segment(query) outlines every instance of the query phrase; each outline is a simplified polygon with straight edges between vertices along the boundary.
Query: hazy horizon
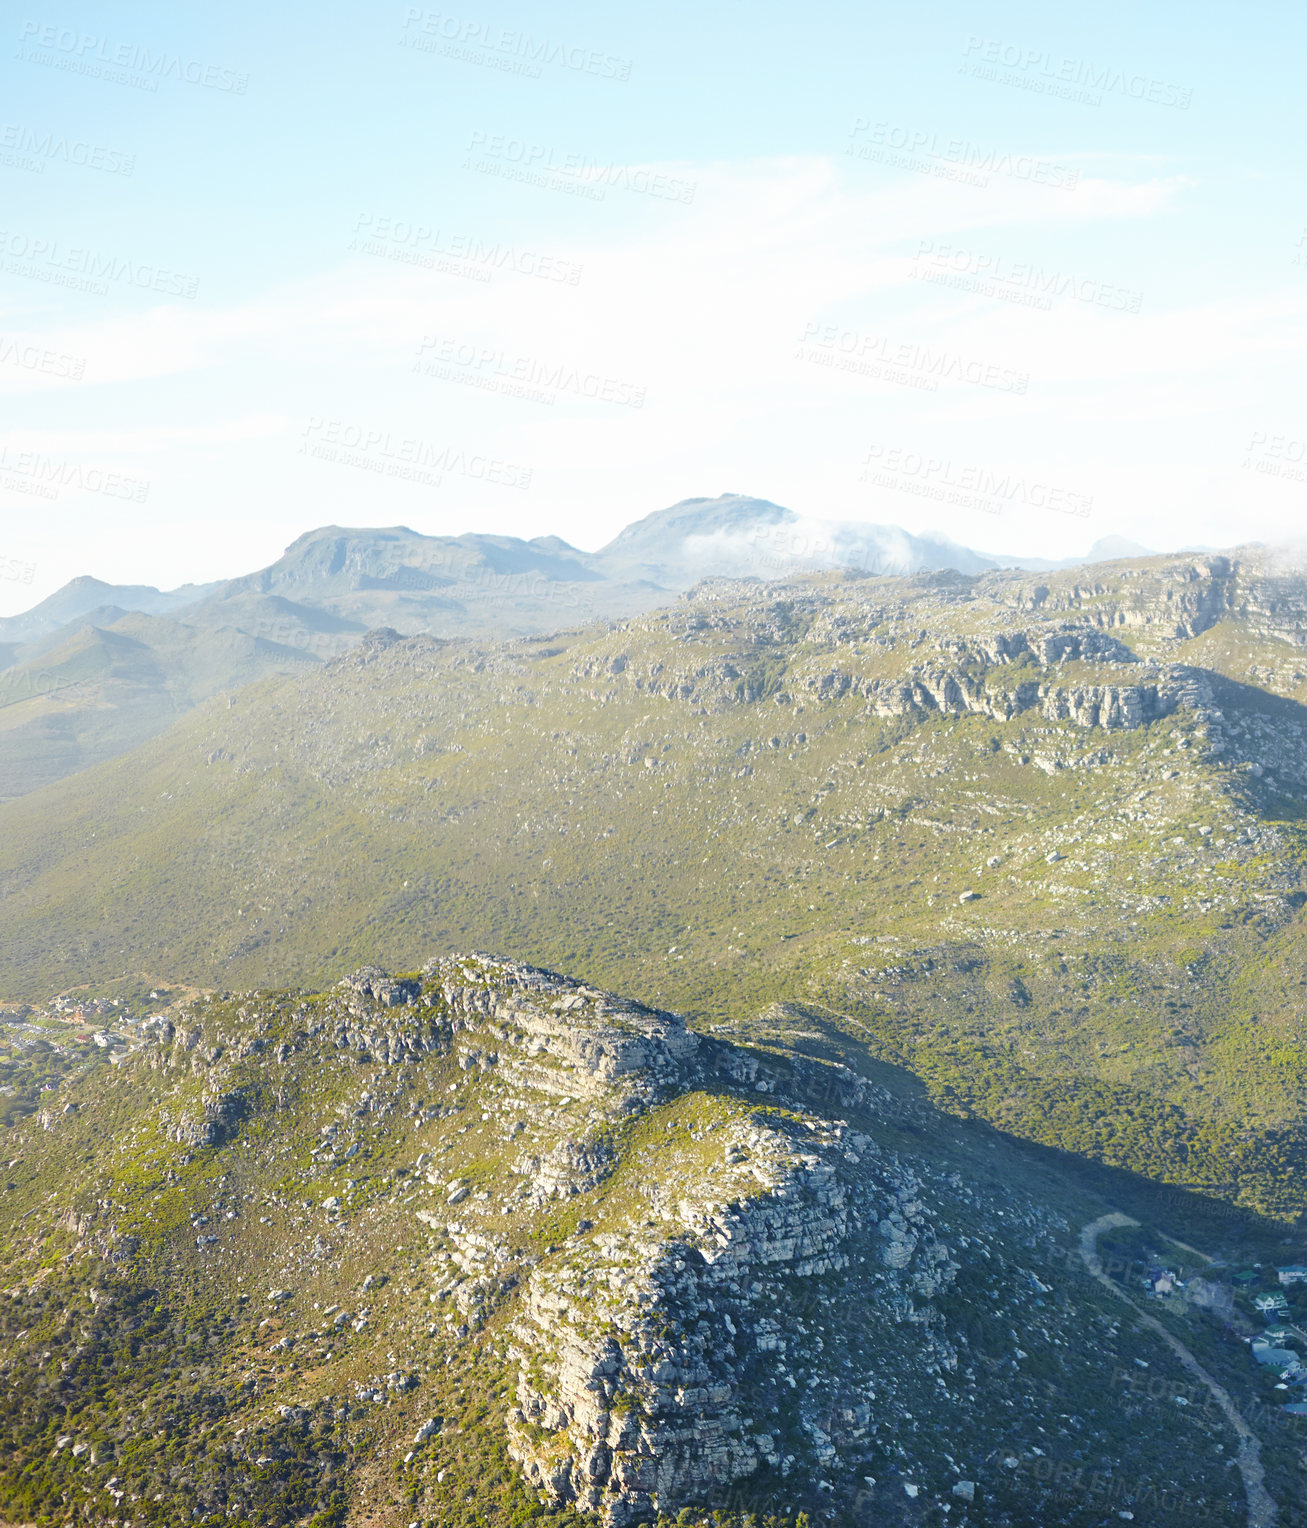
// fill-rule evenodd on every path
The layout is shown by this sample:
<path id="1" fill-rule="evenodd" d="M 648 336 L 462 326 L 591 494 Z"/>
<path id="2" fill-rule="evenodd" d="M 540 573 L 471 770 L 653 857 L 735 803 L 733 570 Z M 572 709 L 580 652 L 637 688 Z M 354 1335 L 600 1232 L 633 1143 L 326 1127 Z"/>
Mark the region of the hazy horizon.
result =
<path id="1" fill-rule="evenodd" d="M 303 530 L 329 523 L 556 535 L 587 549 L 680 497 L 746 487 L 808 516 L 895 525 L 1004 555 L 1066 557 L 1113 533 L 1159 548 L 1285 539 L 1300 527 L 1307 430 L 1292 390 L 1301 370 L 1307 270 L 1292 61 L 1300 18 L 1276 17 L 1280 48 L 1244 61 L 1214 17 L 1110 8 L 1072 19 L 998 5 L 982 24 L 956 4 L 928 15 L 869 16 L 841 2 L 798 17 L 771 4 L 750 11 L 749 28 L 680 8 L 620 18 L 587 4 L 451 14 L 417 6 L 262 14 L 243 3 L 198 17 L 147 4 L 106 15 L 85 4 L 12 18 L 0 165 L 8 195 L 0 242 L 8 305 L 0 330 L 2 555 L 31 570 L 30 586 L 0 578 L 0 611 L 20 610 L 80 573 L 165 587 L 266 566 Z M 987 476 L 1019 476 L 1033 492 L 995 512 L 966 486 Z"/>
<path id="2" fill-rule="evenodd" d="M 1019 565 L 1023 555 L 1007 548 L 985 545 L 968 546 L 928 527 L 909 530 L 907 526 L 878 522 L 836 521 L 797 513 L 788 533 L 791 538 L 803 531 L 813 543 L 814 567 L 856 566 L 847 555 L 839 557 L 836 542 L 826 539 L 862 524 L 880 533 L 882 542 L 888 543 L 906 534 L 923 540 L 950 543 L 1004 564 Z M 7 603 L 0 601 L 0 618 L 25 613 L 46 598 L 80 579 L 95 579 L 107 584 L 149 584 L 140 578 L 110 581 L 93 568 L 83 568 L 73 573 L 55 589 L 32 594 L 36 582 L 25 577 L 26 567 L 19 561 L 7 565 L 0 560 L 0 591 L 12 591 L 14 598 Z M 299 543 L 321 533 L 337 530 L 346 534 L 393 531 L 436 537 L 491 536 L 513 536 L 513 532 L 502 531 L 493 525 L 468 526 L 461 530 L 425 532 L 406 524 L 338 524 L 334 522 L 307 527 L 262 566 L 271 566 L 291 551 Z M 1179 545 L 1167 547 L 1142 547 L 1128 536 L 1109 532 L 1094 536 L 1080 550 L 1064 554 L 1071 562 L 1106 547 L 1108 557 L 1196 554 L 1229 552 L 1254 543 L 1244 542 L 1221 547 L 1201 545 Z M 192 586 L 205 586 L 257 572 L 260 567 L 242 566 L 210 571 L 198 566 L 175 584 L 152 585 L 164 593 Z M 612 539 L 582 547 L 558 537 L 573 550 L 592 557 L 602 551 Z M 711 557 L 704 564 L 704 576 L 725 571 L 736 577 L 734 568 L 718 568 Z M 531 533 L 540 539 L 550 539 L 555 534 L 544 529 Z M 618 527 L 618 532 L 646 517 L 642 514 Z M 1275 544 L 1287 553 L 1295 549 L 1290 541 Z M 1128 550 L 1116 551 L 1111 544 L 1119 542 Z M 746 498 L 763 498 L 757 495 L 739 495 Z M 704 496 L 691 496 L 685 503 Z M 770 576 L 787 576 L 782 571 Z"/>

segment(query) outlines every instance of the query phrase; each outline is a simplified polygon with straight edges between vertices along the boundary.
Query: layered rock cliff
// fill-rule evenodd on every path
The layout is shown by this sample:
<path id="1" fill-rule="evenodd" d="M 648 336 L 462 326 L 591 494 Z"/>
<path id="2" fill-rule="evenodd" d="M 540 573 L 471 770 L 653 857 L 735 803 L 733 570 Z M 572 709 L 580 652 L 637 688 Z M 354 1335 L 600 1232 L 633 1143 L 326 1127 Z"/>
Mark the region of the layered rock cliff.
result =
<path id="1" fill-rule="evenodd" d="M 573 1522 L 578 1511 L 610 1525 L 714 1519 L 741 1528 L 767 1515 L 902 1528 L 925 1521 L 982 1522 L 997 1528 L 1083 1523 L 1079 1505 L 1053 1499 L 1035 1463 L 1053 1455 L 1124 1481 L 1122 1510 L 1139 1499 L 1130 1483 L 1173 1470 L 1166 1438 L 1123 1419 L 1109 1376 L 1138 1357 L 1162 1374 L 1167 1350 L 1117 1318 L 1069 1252 L 1072 1227 L 1096 1212 L 999 1141 L 940 1116 L 911 1089 L 853 1070 L 802 1015 L 771 1009 L 753 1046 L 690 1030 L 681 1018 L 511 960 L 448 956 L 401 977 L 365 967 L 330 990 L 184 998 L 100 1048 L 13 1137 L 0 1246 L 8 1270 L 0 1374 L 0 1505 L 10 1517 L 62 1519 L 69 1498 L 87 1523 L 242 1520 L 478 1524 Z M 1200 1419 L 1183 1469 L 1185 1502 L 1224 1502 L 1217 1419 Z"/>
<path id="2" fill-rule="evenodd" d="M 846 1313 L 836 1307 L 821 1308 L 822 1276 L 839 1274 L 861 1294 L 860 1313 L 875 1322 L 922 1315 L 915 1306 L 946 1287 L 957 1270 L 923 1214 L 911 1176 L 882 1162 L 868 1137 L 816 1118 L 764 1113 L 702 1121 L 714 1144 L 694 1182 L 669 1193 L 657 1179 L 643 1183 L 644 1222 L 619 1234 L 596 1232 L 565 1259 L 533 1273 L 517 1323 L 518 1405 L 510 1420 L 511 1449 L 530 1479 L 553 1499 L 603 1511 L 610 1522 L 623 1525 L 669 1505 L 710 1500 L 733 1482 L 769 1469 L 788 1476 L 800 1448 L 819 1465 L 836 1460 L 830 1437 L 801 1404 L 781 1410 L 775 1399 L 796 1386 L 792 1371 L 795 1315 L 809 1315 L 811 1351 L 819 1354 Z M 876 1397 L 871 1376 L 849 1376 L 834 1402 L 841 1413 L 866 1416 Z M 957 1362 L 951 1345 L 925 1325 L 918 1361 Z"/>

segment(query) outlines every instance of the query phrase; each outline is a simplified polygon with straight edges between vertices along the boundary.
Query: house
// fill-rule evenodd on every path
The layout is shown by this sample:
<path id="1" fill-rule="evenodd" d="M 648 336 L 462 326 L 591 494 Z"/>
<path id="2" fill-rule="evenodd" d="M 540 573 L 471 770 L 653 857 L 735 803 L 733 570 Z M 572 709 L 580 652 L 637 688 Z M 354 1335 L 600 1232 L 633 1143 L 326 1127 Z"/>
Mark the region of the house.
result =
<path id="1" fill-rule="evenodd" d="M 1289 1305 L 1282 1294 L 1268 1294 L 1254 1297 L 1254 1304 L 1257 1309 L 1265 1314 L 1274 1314 L 1278 1316 L 1285 1316 L 1289 1314 Z"/>
<path id="2" fill-rule="evenodd" d="M 1277 1347 L 1256 1338 L 1252 1344 L 1252 1354 L 1257 1363 L 1280 1371 L 1298 1364 L 1298 1356 L 1293 1350 Z"/>
<path id="3" fill-rule="evenodd" d="M 1300 1416 L 1307 1416 L 1307 1403 L 1299 1402 L 1284 1404 L 1280 1409 L 1288 1414 Z"/>
<path id="4" fill-rule="evenodd" d="M 1283 1345 L 1292 1338 L 1294 1334 L 1290 1328 L 1281 1325 L 1269 1326 L 1261 1335 L 1261 1339 L 1273 1345 Z"/>
<path id="5" fill-rule="evenodd" d="M 1235 1285 L 1242 1287 L 1248 1287 L 1259 1282 L 1259 1273 L 1253 1269 L 1243 1269 L 1233 1275 L 1232 1280 Z"/>
<path id="6" fill-rule="evenodd" d="M 1172 1294 L 1178 1286 L 1178 1281 L 1173 1273 L 1169 1271 L 1164 1271 L 1156 1276 L 1152 1283 L 1153 1292 L 1159 1295 Z"/>
<path id="7" fill-rule="evenodd" d="M 1279 1283 L 1284 1286 L 1307 1284 L 1307 1266 L 1301 1265 L 1288 1265 L 1277 1269 Z"/>

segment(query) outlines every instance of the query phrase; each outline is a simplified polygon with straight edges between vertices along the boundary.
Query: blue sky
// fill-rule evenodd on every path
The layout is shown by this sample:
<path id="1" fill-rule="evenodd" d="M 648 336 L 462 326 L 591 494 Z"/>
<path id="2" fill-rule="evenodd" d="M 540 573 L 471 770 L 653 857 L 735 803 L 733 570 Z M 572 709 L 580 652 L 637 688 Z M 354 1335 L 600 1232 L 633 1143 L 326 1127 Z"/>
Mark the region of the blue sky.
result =
<path id="1" fill-rule="evenodd" d="M 1066 556 L 1111 533 L 1163 548 L 1298 536 L 1307 484 L 1307 411 L 1301 387 L 1307 278 L 1299 80 L 1305 20 L 1295 8 L 1101 7 L 1070 15 L 1028 6 L 672 5 L 641 9 L 461 2 L 450 9 L 338 3 L 286 8 L 22 5 L 7 12 L 0 119 L 0 612 L 19 610 L 78 573 L 165 585 L 231 575 L 271 561 L 296 534 L 325 523 L 559 535 L 593 548 L 638 516 L 690 495 L 753 492 L 812 516 L 895 523 L 995 551 Z"/>

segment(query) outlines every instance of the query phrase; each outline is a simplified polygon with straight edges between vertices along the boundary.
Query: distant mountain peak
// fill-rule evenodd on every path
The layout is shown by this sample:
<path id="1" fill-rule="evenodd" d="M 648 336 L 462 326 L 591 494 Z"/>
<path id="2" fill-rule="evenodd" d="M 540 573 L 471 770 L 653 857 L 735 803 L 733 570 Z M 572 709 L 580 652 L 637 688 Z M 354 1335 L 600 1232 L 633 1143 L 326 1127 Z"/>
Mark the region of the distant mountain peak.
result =
<path id="1" fill-rule="evenodd" d="M 88 573 L 76 577 L 23 613 L 0 619 L 0 641 L 23 644 L 37 641 L 80 621 L 92 612 L 110 606 L 118 607 L 121 612 L 163 613 L 202 597 L 210 587 L 185 586 L 179 590 L 164 592 L 151 585 L 120 585 L 108 583 Z"/>
<path id="2" fill-rule="evenodd" d="M 1145 557 L 1157 555 L 1154 550 L 1123 536 L 1113 534 L 1102 537 L 1095 541 L 1086 555 L 1085 560 L 1091 562 Z"/>

